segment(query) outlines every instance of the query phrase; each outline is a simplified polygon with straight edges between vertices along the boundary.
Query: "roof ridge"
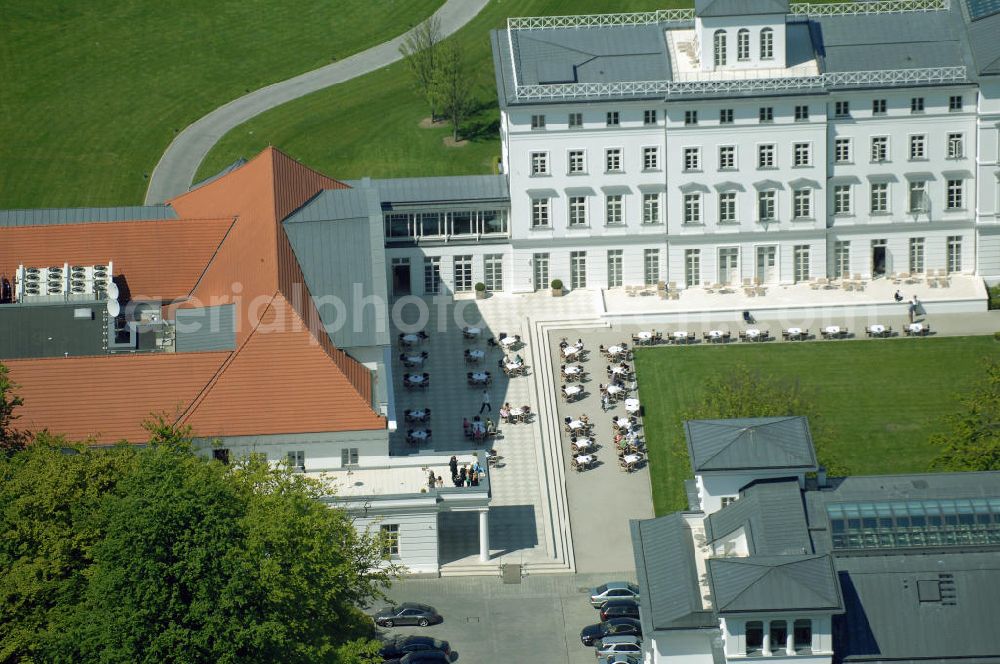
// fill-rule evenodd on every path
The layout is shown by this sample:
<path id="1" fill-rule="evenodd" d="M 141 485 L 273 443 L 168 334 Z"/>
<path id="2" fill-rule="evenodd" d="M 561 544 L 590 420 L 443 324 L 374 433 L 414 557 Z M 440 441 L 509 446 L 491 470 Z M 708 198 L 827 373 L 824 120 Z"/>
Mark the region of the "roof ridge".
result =
<path id="1" fill-rule="evenodd" d="M 234 215 L 230 224 L 220 240 L 215 247 L 211 256 L 192 286 L 187 295 L 189 297 L 195 292 L 210 267 L 217 257 L 221 248 L 231 233 L 239 217 Z"/>

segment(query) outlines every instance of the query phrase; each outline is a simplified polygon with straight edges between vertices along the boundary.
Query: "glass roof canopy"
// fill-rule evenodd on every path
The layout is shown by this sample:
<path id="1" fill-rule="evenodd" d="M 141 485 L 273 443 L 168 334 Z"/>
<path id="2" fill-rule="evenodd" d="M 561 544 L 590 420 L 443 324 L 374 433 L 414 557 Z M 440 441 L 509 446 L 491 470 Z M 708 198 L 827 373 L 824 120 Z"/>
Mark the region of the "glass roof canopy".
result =
<path id="1" fill-rule="evenodd" d="M 928 500 L 842 503 L 834 503 L 826 506 L 830 523 L 833 548 L 838 550 L 902 548 L 1000 544 L 1000 498 Z"/>

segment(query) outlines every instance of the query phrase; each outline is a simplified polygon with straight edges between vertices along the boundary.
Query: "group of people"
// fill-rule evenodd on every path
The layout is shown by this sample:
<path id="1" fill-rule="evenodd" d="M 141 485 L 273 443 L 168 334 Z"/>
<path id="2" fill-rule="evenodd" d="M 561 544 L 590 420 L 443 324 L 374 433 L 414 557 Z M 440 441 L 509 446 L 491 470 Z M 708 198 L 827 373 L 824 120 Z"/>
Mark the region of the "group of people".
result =
<path id="1" fill-rule="evenodd" d="M 599 346 L 599 350 L 600 354 L 612 360 L 621 358 L 622 359 L 628 359 L 629 354 L 628 345 L 623 342 L 616 344 L 614 344 L 608 348 L 606 348 L 603 344 Z M 615 348 L 617 352 L 610 352 L 609 348 Z"/>
<path id="2" fill-rule="evenodd" d="M 518 409 L 511 406 L 509 402 L 505 402 L 498 412 L 502 421 L 509 424 L 513 424 L 524 420 L 530 413 L 530 407 L 527 405 L 522 406 Z"/>
<path id="3" fill-rule="evenodd" d="M 497 431 L 495 423 L 488 416 L 484 423 L 479 414 L 475 415 L 471 421 L 467 418 L 463 418 L 463 430 L 464 436 L 468 439 L 481 439 L 485 437 L 491 437 L 495 436 Z"/>
<path id="4" fill-rule="evenodd" d="M 472 465 L 467 464 L 459 468 L 458 461 L 456 456 L 452 456 L 449 461 L 449 467 L 451 471 L 453 486 L 460 487 L 479 486 L 480 479 L 484 476 L 485 471 L 477 459 Z M 428 485 L 433 488 L 439 488 L 443 487 L 443 480 L 440 475 L 436 477 L 432 469 L 428 476 Z"/>

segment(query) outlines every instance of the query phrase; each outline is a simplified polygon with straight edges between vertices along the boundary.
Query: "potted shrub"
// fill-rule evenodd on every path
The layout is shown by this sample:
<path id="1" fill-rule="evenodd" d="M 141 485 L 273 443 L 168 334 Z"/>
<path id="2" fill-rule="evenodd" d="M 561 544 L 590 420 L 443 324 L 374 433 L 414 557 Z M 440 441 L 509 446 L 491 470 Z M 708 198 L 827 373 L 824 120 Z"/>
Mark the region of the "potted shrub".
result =
<path id="1" fill-rule="evenodd" d="M 475 295 L 476 299 L 485 299 L 486 295 L 486 288 L 485 284 L 481 282 L 477 282 L 475 285 Z"/>
<path id="2" fill-rule="evenodd" d="M 559 279 L 554 279 L 551 283 L 552 297 L 559 297 L 563 295 L 563 282 Z"/>

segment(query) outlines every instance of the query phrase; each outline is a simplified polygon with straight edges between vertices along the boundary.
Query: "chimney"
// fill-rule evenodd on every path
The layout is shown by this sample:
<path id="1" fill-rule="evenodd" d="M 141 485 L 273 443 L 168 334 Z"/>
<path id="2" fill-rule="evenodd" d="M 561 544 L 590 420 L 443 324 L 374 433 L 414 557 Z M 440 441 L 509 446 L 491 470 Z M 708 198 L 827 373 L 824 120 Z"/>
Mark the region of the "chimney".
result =
<path id="1" fill-rule="evenodd" d="M 828 488 L 827 473 L 826 467 L 820 466 L 817 471 L 817 487 L 820 489 Z"/>

